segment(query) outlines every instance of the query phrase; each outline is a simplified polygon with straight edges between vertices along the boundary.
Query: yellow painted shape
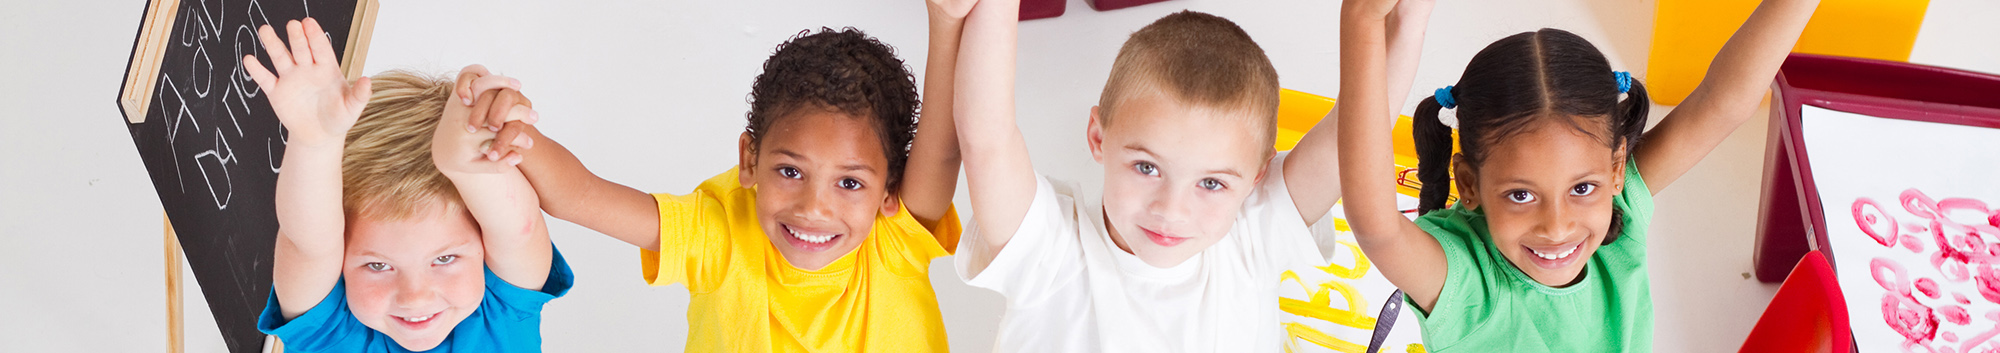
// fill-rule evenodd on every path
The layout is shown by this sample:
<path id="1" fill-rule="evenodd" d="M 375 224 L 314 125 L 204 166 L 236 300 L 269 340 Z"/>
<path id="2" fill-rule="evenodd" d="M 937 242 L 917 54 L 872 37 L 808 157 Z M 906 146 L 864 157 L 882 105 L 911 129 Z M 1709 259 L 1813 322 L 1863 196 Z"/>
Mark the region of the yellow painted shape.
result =
<path id="1" fill-rule="evenodd" d="M 1278 126 L 1274 147 L 1279 151 L 1288 151 L 1294 148 L 1309 131 L 1331 113 L 1334 108 L 1336 99 L 1289 89 L 1281 89 L 1281 98 L 1277 120 Z M 1395 168 L 1396 172 L 1415 168 L 1418 164 L 1413 137 L 1413 117 L 1401 115 L 1392 130 Z M 1398 187 L 1399 193 L 1413 197 L 1418 197 L 1418 188 Z M 1449 197 L 1454 200 L 1458 195 L 1454 185 Z M 1459 150 L 1454 144 L 1454 154 Z"/>
<path id="2" fill-rule="evenodd" d="M 1657 3 L 1653 42 L 1644 81 L 1652 101 L 1664 105 L 1678 105 L 1703 79 L 1711 61 L 1731 35 L 1743 24 L 1760 2 L 1756 0 L 1661 0 Z M 1821 54 L 1897 61 L 1907 61 L 1930 0 L 1823 0 L 1792 51 L 1799 53 Z"/>

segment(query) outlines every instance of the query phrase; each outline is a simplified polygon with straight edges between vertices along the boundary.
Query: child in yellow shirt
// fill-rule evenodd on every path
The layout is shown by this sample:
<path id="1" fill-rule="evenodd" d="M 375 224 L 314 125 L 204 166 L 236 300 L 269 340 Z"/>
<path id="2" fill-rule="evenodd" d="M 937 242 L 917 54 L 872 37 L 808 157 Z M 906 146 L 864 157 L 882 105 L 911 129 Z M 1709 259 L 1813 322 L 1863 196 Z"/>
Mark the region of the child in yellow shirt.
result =
<path id="1" fill-rule="evenodd" d="M 516 163 L 540 195 L 546 212 L 640 247 L 644 277 L 652 285 L 684 284 L 691 293 L 687 352 L 761 352 L 946 351 L 946 336 L 928 273 L 930 260 L 951 254 L 961 228 L 951 205 L 959 162 L 950 104 L 953 70 L 963 13 L 931 4 L 931 43 L 921 122 L 915 82 L 893 49 L 855 29 L 825 30 L 792 38 L 779 46 L 753 84 L 747 130 L 739 138 L 739 165 L 706 181 L 686 195 L 649 194 L 599 178 L 586 169 L 573 154 L 532 127 L 506 122 L 509 112 L 528 108 L 514 90 L 480 88 L 480 81 L 495 82 L 495 76 L 461 77 L 461 90 L 481 93 L 474 115 L 492 117 L 467 128 L 507 126 L 498 141 L 516 141 L 509 132 L 519 127 L 526 150 L 505 145 L 489 153 L 489 158 Z"/>

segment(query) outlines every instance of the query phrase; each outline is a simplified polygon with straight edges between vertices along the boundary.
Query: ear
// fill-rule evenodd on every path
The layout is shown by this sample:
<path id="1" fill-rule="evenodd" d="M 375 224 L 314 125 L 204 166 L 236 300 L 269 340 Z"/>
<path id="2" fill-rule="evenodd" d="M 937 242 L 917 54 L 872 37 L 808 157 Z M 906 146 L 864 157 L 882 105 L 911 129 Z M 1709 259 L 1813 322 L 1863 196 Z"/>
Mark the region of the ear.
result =
<path id="1" fill-rule="evenodd" d="M 1274 146 L 1270 146 L 1270 148 L 1259 166 L 1259 171 L 1252 181 L 1253 185 L 1260 185 L 1269 174 L 1270 169 L 1269 167 L 1277 152 Z"/>
<path id="2" fill-rule="evenodd" d="M 747 187 L 754 186 L 753 172 L 756 168 L 756 149 L 755 142 L 750 132 L 746 131 L 741 134 L 739 138 L 739 184 Z"/>
<path id="3" fill-rule="evenodd" d="M 1477 187 L 1477 176 L 1473 169 L 1463 158 L 1463 154 L 1452 154 L 1452 179 L 1459 196 L 1458 203 L 1462 204 L 1467 209 L 1477 209 L 1480 205 L 1480 199 Z"/>
<path id="4" fill-rule="evenodd" d="M 1103 163 L 1102 142 L 1103 142 L 1100 110 L 1100 106 L 1092 106 L 1090 113 L 1090 118 L 1087 126 L 1086 137 L 1086 143 L 1090 150 L 1093 160 L 1101 164 Z"/>
<path id="5" fill-rule="evenodd" d="M 1622 193 L 1625 186 L 1627 172 L 1626 170 L 1630 156 L 1625 145 L 1622 143 L 1614 153 L 1613 179 L 1614 195 Z"/>
<path id="6" fill-rule="evenodd" d="M 885 216 L 896 216 L 901 210 L 900 198 L 894 193 L 886 193 L 885 197 L 880 213 Z"/>

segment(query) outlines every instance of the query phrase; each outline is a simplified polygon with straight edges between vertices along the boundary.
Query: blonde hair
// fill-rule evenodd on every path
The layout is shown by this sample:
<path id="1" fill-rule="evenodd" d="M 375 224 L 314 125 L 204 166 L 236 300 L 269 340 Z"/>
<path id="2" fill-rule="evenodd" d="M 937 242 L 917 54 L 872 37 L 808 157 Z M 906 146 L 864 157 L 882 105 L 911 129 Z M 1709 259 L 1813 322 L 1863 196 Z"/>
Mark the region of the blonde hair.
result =
<path id="1" fill-rule="evenodd" d="M 1120 102 L 1151 90 L 1162 90 L 1170 97 L 1184 103 L 1222 109 L 1247 111 L 1257 118 L 1251 122 L 1262 125 L 1259 130 L 1264 145 L 1271 145 L 1275 137 L 1277 107 L 1279 100 L 1279 84 L 1276 72 L 1262 49 L 1239 26 L 1224 18 L 1200 12 L 1182 11 L 1161 18 L 1132 34 L 1121 48 L 1113 64 L 1111 75 L 1100 97 L 1099 124 L 1106 127 Z"/>
<path id="2" fill-rule="evenodd" d="M 349 218 L 359 217 L 376 220 L 395 221 L 420 215 L 440 206 L 455 208 L 463 204 L 452 182 L 436 168 L 432 156 L 432 139 L 454 87 L 454 82 L 448 78 L 400 70 L 392 70 L 372 76 L 372 94 L 364 110 L 347 136 L 342 161 L 344 211 Z"/>

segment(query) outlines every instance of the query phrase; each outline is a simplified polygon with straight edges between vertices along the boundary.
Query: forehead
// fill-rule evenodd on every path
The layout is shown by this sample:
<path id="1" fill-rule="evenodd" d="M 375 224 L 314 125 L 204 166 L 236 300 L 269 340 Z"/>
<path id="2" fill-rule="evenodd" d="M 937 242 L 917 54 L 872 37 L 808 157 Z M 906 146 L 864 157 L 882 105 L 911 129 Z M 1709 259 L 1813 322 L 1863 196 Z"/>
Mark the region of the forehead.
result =
<path id="1" fill-rule="evenodd" d="M 1258 123 L 1263 120 L 1249 109 L 1218 109 L 1211 107 L 1184 104 L 1157 94 L 1142 94 L 1126 99 L 1104 129 L 1105 149 L 1109 151 L 1135 148 L 1144 150 L 1162 159 L 1236 166 L 1261 164 L 1265 152 L 1272 148 L 1263 138 L 1272 125 Z"/>
<path id="2" fill-rule="evenodd" d="M 471 243 L 476 244 L 480 239 L 479 229 L 468 211 L 461 207 L 439 207 L 399 220 L 391 221 L 368 217 L 355 217 L 348 224 L 347 252 L 355 254 L 373 253 L 391 257 L 410 255 L 428 257 L 432 251 L 459 244 Z"/>
<path id="3" fill-rule="evenodd" d="M 1482 182 L 1503 183 L 1513 182 L 1552 187 L 1568 187 L 1570 182 L 1594 176 L 1610 177 L 1620 159 L 1606 141 L 1559 122 L 1538 122 L 1520 132 L 1488 146 L 1487 155 L 1478 168 L 1479 178 Z"/>
<path id="4" fill-rule="evenodd" d="M 770 125 L 758 142 L 760 154 L 780 154 L 816 163 L 839 164 L 862 163 L 872 165 L 887 165 L 887 159 L 881 146 L 880 138 L 867 118 L 826 109 L 803 108 Z"/>

